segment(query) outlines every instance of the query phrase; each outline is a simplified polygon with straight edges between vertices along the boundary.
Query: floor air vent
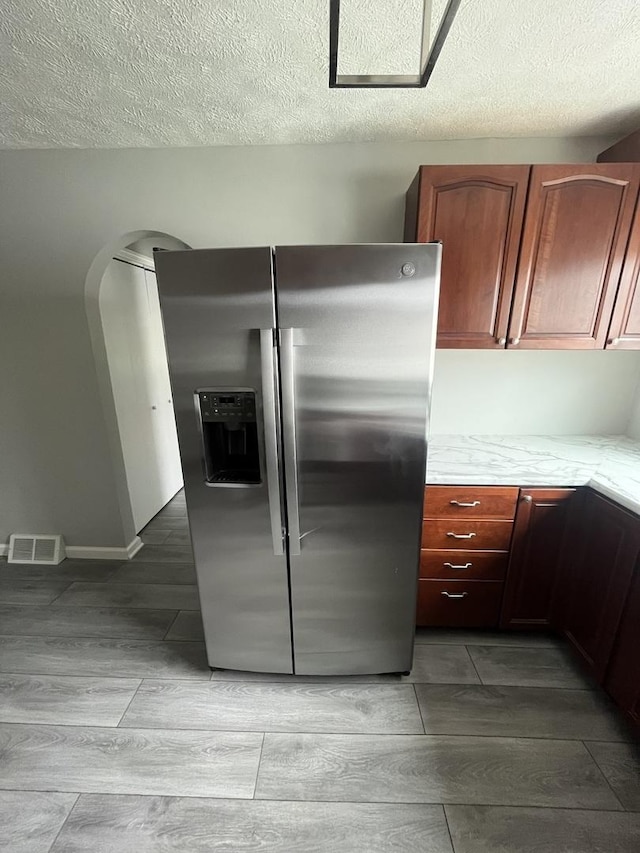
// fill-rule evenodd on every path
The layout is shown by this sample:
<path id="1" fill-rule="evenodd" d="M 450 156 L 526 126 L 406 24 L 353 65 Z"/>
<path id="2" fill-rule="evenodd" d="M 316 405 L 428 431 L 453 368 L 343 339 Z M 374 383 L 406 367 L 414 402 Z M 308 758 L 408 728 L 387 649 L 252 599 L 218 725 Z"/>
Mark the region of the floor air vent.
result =
<path id="1" fill-rule="evenodd" d="M 61 535 L 12 534 L 10 537 L 8 563 L 33 564 L 43 564 L 56 565 L 65 559 L 65 550 Z"/>

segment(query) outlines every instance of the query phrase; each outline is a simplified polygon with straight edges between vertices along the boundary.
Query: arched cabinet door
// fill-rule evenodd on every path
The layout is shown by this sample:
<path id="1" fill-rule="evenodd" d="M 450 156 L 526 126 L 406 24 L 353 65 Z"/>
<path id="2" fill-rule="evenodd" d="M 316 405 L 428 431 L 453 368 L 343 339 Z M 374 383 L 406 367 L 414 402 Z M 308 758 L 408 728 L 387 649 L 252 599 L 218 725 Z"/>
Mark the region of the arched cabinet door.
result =
<path id="1" fill-rule="evenodd" d="M 505 348 L 530 167 L 526 165 L 457 165 L 453 166 L 422 166 L 407 196 L 407 215 L 405 223 L 405 240 L 421 242 L 442 241 L 443 251 L 437 346 L 441 348 Z"/>
<path id="2" fill-rule="evenodd" d="M 541 165 L 532 168 L 508 343 L 509 347 L 535 349 L 604 349 L 623 263 L 639 186 L 640 164 L 590 164 L 586 165 Z"/>
<path id="3" fill-rule="evenodd" d="M 632 228 L 619 288 L 615 303 L 611 325 L 607 339 L 606 349 L 640 349 L 640 203 L 639 203 Z"/>

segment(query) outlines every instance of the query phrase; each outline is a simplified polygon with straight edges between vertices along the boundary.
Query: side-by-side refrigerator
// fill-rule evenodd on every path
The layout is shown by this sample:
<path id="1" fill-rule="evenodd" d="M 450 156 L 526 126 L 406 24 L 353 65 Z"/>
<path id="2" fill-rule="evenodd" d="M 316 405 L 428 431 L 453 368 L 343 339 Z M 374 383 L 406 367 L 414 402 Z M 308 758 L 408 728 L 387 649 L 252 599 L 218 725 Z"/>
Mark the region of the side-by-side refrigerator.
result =
<path id="1" fill-rule="evenodd" d="M 343 675 L 410 671 L 412 662 L 431 375 L 433 362 L 441 249 L 439 244 L 362 245 L 158 251 L 155 259 L 208 658 L 211 667 L 306 675 Z"/>

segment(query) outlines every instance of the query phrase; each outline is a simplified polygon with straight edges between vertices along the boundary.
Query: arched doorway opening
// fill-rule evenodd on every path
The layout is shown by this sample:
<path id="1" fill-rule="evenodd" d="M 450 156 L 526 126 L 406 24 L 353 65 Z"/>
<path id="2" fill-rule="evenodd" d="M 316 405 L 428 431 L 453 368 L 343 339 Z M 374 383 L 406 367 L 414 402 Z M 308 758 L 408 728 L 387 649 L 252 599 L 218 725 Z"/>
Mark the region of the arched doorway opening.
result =
<path id="1" fill-rule="evenodd" d="M 175 426 L 153 262 L 152 247 L 170 249 L 189 248 L 183 241 L 161 232 L 138 231 L 127 233 L 108 243 L 94 259 L 86 280 L 85 302 L 99 388 L 109 440 L 124 534 L 130 557 L 142 546 L 137 534 L 182 485 Z"/>

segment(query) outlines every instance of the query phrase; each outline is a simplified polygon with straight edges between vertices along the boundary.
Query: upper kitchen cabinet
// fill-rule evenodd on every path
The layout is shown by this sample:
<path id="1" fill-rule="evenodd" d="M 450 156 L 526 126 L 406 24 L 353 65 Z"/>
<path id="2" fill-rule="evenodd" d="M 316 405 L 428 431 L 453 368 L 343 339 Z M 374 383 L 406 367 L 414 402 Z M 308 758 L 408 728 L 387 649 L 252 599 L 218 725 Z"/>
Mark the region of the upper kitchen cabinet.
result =
<path id="1" fill-rule="evenodd" d="M 640 163 L 599 163 L 580 165 L 422 166 L 407 194 L 404 240 L 422 242 L 438 240 L 443 243 L 442 271 L 437 346 L 443 348 L 596 349 L 640 349 L 640 208 L 631 226 L 640 184 Z"/>
<path id="2" fill-rule="evenodd" d="M 532 167 L 512 313 L 509 329 L 509 346 L 532 349 L 602 349 L 605 345 L 630 232 L 640 177 L 640 166 L 633 164 L 590 164 L 586 165 L 548 165 Z"/>
<path id="3" fill-rule="evenodd" d="M 640 129 L 625 137 L 599 154 L 597 158 L 597 162 L 622 162 L 626 163 L 635 162 L 640 162 Z"/>
<path id="4" fill-rule="evenodd" d="M 627 251 L 606 345 L 606 349 L 640 349 L 640 203 L 639 203 L 635 218 Z"/>
<path id="5" fill-rule="evenodd" d="M 408 193 L 405 223 L 405 240 L 409 242 L 443 241 L 442 273 L 437 343 L 440 348 L 504 348 L 506 343 L 530 167 L 526 165 L 470 166 L 422 166 Z"/>

